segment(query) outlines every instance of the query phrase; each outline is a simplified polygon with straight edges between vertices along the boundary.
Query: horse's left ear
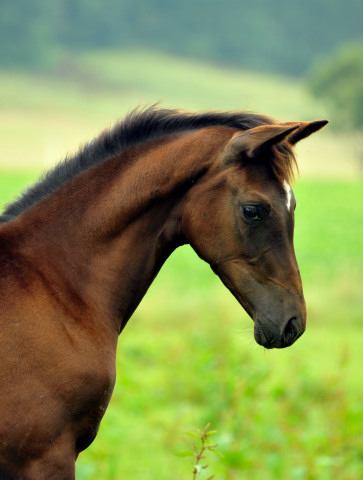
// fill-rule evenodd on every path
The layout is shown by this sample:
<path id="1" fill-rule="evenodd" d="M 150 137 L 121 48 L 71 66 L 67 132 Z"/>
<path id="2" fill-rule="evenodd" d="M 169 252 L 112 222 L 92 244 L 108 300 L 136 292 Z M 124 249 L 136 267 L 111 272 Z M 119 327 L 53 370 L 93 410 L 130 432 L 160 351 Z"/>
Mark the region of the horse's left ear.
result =
<path id="1" fill-rule="evenodd" d="M 224 164 L 229 165 L 240 161 L 243 155 L 250 159 L 256 159 L 267 150 L 271 149 L 273 145 L 277 145 L 287 139 L 300 127 L 300 123 L 294 123 L 290 122 L 285 124 L 265 125 L 258 126 L 256 127 L 234 135 L 228 144 L 223 155 Z"/>
<path id="2" fill-rule="evenodd" d="M 316 120 L 318 121 L 305 122 L 301 122 L 299 128 L 294 131 L 288 138 L 290 144 L 294 145 L 300 140 L 305 138 L 324 127 L 328 122 L 328 120 Z M 293 125 L 293 123 L 287 122 L 286 125 Z"/>

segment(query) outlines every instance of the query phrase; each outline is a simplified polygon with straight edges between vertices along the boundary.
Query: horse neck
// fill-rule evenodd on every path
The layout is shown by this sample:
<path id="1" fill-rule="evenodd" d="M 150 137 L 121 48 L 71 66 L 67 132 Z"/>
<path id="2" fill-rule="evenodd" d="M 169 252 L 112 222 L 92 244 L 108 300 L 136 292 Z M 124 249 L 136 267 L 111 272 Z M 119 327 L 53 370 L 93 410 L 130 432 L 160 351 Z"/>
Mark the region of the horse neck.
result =
<path id="1" fill-rule="evenodd" d="M 186 194 L 207 170 L 231 134 L 227 129 L 212 128 L 167 140 L 159 140 L 126 152 L 81 174 L 29 212 L 27 226 L 32 233 L 28 242 L 28 251 L 35 252 L 42 265 L 42 275 L 49 276 L 49 281 L 68 291 L 70 300 L 77 291 L 77 303 L 102 312 L 106 310 L 116 329 L 121 330 L 141 300 L 162 265 L 175 248 L 183 243 L 180 214 L 182 201 Z M 65 279 L 59 285 L 59 278 Z"/>

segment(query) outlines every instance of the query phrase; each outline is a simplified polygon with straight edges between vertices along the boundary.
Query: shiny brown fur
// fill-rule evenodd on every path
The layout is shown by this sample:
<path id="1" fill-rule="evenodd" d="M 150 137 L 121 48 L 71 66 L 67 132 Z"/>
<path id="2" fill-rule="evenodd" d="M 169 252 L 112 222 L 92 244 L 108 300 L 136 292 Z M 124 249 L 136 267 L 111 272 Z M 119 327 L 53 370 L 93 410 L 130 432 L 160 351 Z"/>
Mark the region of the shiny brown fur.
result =
<path id="1" fill-rule="evenodd" d="M 75 157 L 53 171 L 4 211 L 0 226 L 0 343 L 1 361 L 0 478 L 4 480 L 73 480 L 76 457 L 93 441 L 112 393 L 115 380 L 115 357 L 118 336 L 168 256 L 180 245 L 190 243 L 202 259 L 208 262 L 254 320 L 256 341 L 268 348 L 289 346 L 304 331 L 306 314 L 301 282 L 293 247 L 293 208 L 287 209 L 283 181 L 290 181 L 294 161 L 292 144 L 323 126 L 326 122 L 280 124 L 265 117 L 249 114 L 186 114 L 153 108 L 142 112 L 136 112 L 115 128 L 87 146 Z M 243 217 L 247 205 L 263 206 L 264 218 L 253 220 Z"/>

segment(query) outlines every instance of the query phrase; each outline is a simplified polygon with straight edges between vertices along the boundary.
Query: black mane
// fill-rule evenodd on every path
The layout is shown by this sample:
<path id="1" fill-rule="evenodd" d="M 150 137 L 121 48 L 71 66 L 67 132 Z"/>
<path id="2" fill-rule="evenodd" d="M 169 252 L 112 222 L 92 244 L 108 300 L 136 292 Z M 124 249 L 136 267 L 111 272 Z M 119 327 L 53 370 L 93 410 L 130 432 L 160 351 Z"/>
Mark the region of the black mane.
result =
<path id="1" fill-rule="evenodd" d="M 38 181 L 26 189 L 20 197 L 12 203 L 8 204 L 0 218 L 0 224 L 8 221 L 30 208 L 41 200 L 55 191 L 74 177 L 89 168 L 107 159 L 120 153 L 126 149 L 146 141 L 167 135 L 188 130 L 199 129 L 211 126 L 224 126 L 242 130 L 246 130 L 260 125 L 276 123 L 271 119 L 264 116 L 245 112 L 239 113 L 208 112 L 199 114 L 195 113 L 182 113 L 176 110 L 162 109 L 151 107 L 146 109 L 137 109 L 128 114 L 125 119 L 87 144 L 72 158 L 67 158 L 53 169 L 44 174 Z"/>

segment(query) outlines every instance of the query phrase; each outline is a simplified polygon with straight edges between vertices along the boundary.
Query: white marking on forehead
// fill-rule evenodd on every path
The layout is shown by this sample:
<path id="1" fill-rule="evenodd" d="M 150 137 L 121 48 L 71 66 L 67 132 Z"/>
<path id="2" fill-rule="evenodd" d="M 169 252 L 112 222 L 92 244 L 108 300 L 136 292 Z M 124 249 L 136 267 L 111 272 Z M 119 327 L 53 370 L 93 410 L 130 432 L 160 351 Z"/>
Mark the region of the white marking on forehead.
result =
<path id="1" fill-rule="evenodd" d="M 290 211 L 291 205 L 292 194 L 292 190 L 289 184 L 284 179 L 284 184 L 283 184 L 286 194 L 286 204 L 288 211 Z"/>

